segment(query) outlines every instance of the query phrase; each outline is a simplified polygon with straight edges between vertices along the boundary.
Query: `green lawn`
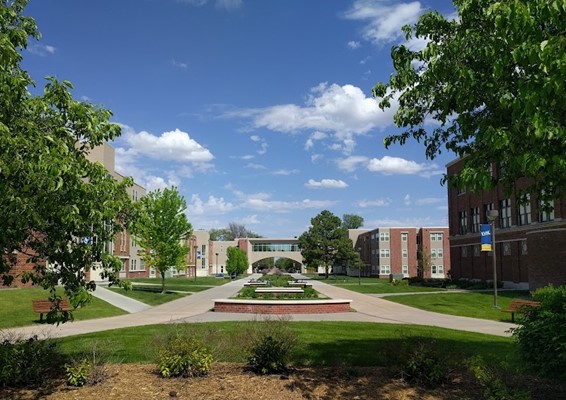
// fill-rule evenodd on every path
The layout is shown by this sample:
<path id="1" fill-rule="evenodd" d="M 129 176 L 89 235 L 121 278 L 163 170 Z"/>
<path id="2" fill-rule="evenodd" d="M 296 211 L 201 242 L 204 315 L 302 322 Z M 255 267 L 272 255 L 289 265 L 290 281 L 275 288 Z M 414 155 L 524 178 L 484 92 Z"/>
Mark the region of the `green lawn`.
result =
<path id="1" fill-rule="evenodd" d="M 289 322 L 292 329 L 297 333 L 301 346 L 292 359 L 295 364 L 322 365 L 348 364 L 358 366 L 383 365 L 387 362 L 386 358 L 411 342 L 422 340 L 444 353 L 455 359 L 478 355 L 489 361 L 505 361 L 514 368 L 519 365 L 516 344 L 509 338 L 423 326 L 348 322 Z M 83 352 L 88 352 L 95 346 L 99 348 L 108 348 L 104 343 L 112 343 L 109 356 L 111 362 L 128 363 L 138 362 L 150 363 L 155 361 L 156 337 L 174 329 L 187 329 L 196 336 L 204 339 L 209 347 L 214 351 L 216 361 L 244 362 L 245 354 L 237 344 L 245 342 L 246 328 L 255 322 L 221 322 L 223 323 L 158 325 L 145 326 L 100 332 L 58 339 L 63 351 L 68 355 L 76 357 Z"/>
<path id="2" fill-rule="evenodd" d="M 513 298 L 528 298 L 529 291 L 498 291 L 498 302 L 499 308 L 493 308 L 493 292 L 448 293 L 426 295 L 422 294 L 384 297 L 388 300 L 424 310 L 447 314 L 500 321 L 511 322 L 511 314 L 500 310 L 507 308 Z"/>
<path id="3" fill-rule="evenodd" d="M 423 292 L 444 291 L 447 289 L 415 286 L 400 285 L 392 285 L 387 278 L 364 277 L 358 278 L 359 277 L 340 275 L 330 275 L 327 280 L 324 276 L 314 275 L 307 275 L 315 280 L 319 280 L 325 283 L 360 293 L 367 294 L 403 293 L 414 292 Z"/>
<path id="4" fill-rule="evenodd" d="M 162 304 L 185 297 L 190 294 L 186 293 L 180 293 L 168 291 L 165 294 L 161 293 L 160 287 L 138 287 L 134 286 L 133 290 L 127 291 L 121 288 L 109 288 L 109 290 L 136 300 L 151 306 L 156 306 Z"/>
<path id="5" fill-rule="evenodd" d="M 0 329 L 5 328 L 24 326 L 33 324 L 39 321 L 39 314 L 33 311 L 32 304 L 32 299 L 48 299 L 48 292 L 40 288 L 26 288 L 24 289 L 14 289 L 0 290 Z M 107 317 L 127 314 L 127 312 L 122 310 L 94 297 L 91 302 L 85 307 L 73 312 L 75 320 L 81 320 Z"/>

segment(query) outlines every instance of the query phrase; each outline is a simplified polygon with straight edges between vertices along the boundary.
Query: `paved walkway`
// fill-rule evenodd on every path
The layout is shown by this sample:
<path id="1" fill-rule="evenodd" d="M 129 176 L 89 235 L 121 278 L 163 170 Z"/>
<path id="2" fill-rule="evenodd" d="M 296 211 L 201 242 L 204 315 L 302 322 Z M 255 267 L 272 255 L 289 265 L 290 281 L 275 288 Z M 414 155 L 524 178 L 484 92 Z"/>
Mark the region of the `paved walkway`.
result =
<path id="1" fill-rule="evenodd" d="M 249 320 L 257 319 L 258 315 L 233 313 L 216 313 L 211 311 L 215 300 L 234 296 L 249 279 L 260 277 L 258 274 L 247 278 L 233 281 L 159 306 L 137 310 L 127 315 L 67 323 L 56 326 L 32 326 L 8 330 L 26 336 L 35 334 L 53 337 L 60 337 L 127 327 L 174 322 L 203 322 Z M 509 329 L 516 325 L 502 322 L 447 315 L 420 310 L 364 294 L 358 293 L 313 280 L 313 287 L 322 294 L 330 298 L 352 300 L 351 305 L 355 312 L 332 314 L 296 314 L 291 316 L 294 321 L 348 321 L 423 325 L 503 336 L 510 336 Z M 135 307 L 132 301 L 113 297 L 107 297 L 108 301 L 120 307 Z M 125 297 L 110 291 L 97 289 L 97 297 L 107 296 L 109 292 L 116 296 Z"/>

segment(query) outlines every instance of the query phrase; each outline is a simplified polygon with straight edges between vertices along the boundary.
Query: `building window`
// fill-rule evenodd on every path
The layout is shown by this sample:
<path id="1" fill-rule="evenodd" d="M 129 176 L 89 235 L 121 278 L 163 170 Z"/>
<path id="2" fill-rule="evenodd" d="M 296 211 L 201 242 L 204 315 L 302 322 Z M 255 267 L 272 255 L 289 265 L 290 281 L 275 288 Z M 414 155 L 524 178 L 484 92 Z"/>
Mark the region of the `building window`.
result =
<path id="1" fill-rule="evenodd" d="M 528 253 L 527 241 L 526 240 L 522 240 L 524 241 L 521 241 L 521 254 L 523 255 L 527 255 Z"/>
<path id="2" fill-rule="evenodd" d="M 518 200 L 518 225 L 527 225 L 531 224 L 531 213 L 530 194 L 527 194 L 523 200 L 522 202 Z"/>
<path id="3" fill-rule="evenodd" d="M 408 233 L 404 232 L 405 233 L 401 233 L 401 239 L 403 242 L 407 242 L 408 240 Z"/>
<path id="4" fill-rule="evenodd" d="M 511 203 L 510 199 L 504 199 L 499 202 L 499 206 L 500 226 L 502 228 L 509 228 L 511 225 Z"/>
<path id="5" fill-rule="evenodd" d="M 476 233 L 480 232 L 480 220 L 479 207 L 475 207 L 470 210 L 472 224 L 471 228 L 471 232 Z"/>
<path id="6" fill-rule="evenodd" d="M 144 259 L 140 259 L 139 262 L 139 267 L 140 271 L 145 271 L 145 263 Z"/>
<path id="7" fill-rule="evenodd" d="M 402 268 L 402 272 L 404 276 L 408 276 L 409 274 L 409 272 L 408 265 L 403 265 Z"/>
<path id="8" fill-rule="evenodd" d="M 458 213 L 459 227 L 459 234 L 463 234 L 462 235 L 467 233 L 467 212 L 465 211 L 459 211 Z"/>
<path id="9" fill-rule="evenodd" d="M 490 223 L 490 222 L 487 217 L 489 211 L 494 210 L 493 203 L 488 203 L 490 204 L 484 204 L 483 209 L 483 213 L 484 223 Z"/>
<path id="10" fill-rule="evenodd" d="M 548 222 L 554 220 L 554 211 L 552 203 L 548 201 L 539 200 L 538 204 L 539 214 L 538 212 L 539 218 L 539 222 Z"/>
<path id="11" fill-rule="evenodd" d="M 436 250 L 438 249 L 433 249 L 435 248 L 431 249 L 431 258 L 437 258 L 437 252 Z"/>
<path id="12" fill-rule="evenodd" d="M 135 259 L 133 259 L 129 262 L 131 262 L 130 269 L 130 271 L 136 271 L 137 269 L 137 260 Z"/>
<path id="13" fill-rule="evenodd" d="M 388 249 L 380 249 L 380 257 L 385 258 L 389 258 L 390 256 L 390 250 Z"/>
<path id="14" fill-rule="evenodd" d="M 408 257 L 408 250 L 406 249 L 402 249 L 402 257 L 404 258 Z"/>
<path id="15" fill-rule="evenodd" d="M 474 257 L 479 257 L 480 255 L 480 247 L 479 245 L 475 245 L 473 246 L 474 252 Z"/>
<path id="16" fill-rule="evenodd" d="M 466 187 L 458 187 L 457 190 L 458 195 L 461 195 L 466 193 Z"/>
<path id="17" fill-rule="evenodd" d="M 437 251 L 437 257 L 439 258 L 443 258 L 443 250 L 442 248 L 438 248 Z"/>
<path id="18" fill-rule="evenodd" d="M 126 234 L 125 232 L 121 232 L 120 235 L 120 251 L 123 252 L 126 250 Z"/>
<path id="19" fill-rule="evenodd" d="M 438 274 L 437 273 L 437 266 L 435 265 L 431 265 L 431 273 L 434 275 Z"/>
<path id="20" fill-rule="evenodd" d="M 503 255 L 507 256 L 511 255 L 511 243 L 509 242 L 504 242 L 503 245 Z"/>
<path id="21" fill-rule="evenodd" d="M 380 241 L 384 242 L 388 242 L 389 240 L 389 233 L 387 232 L 384 232 L 380 233 Z"/>
<path id="22" fill-rule="evenodd" d="M 461 249 L 461 257 L 465 258 L 466 257 L 468 256 L 468 247 L 466 246 L 462 246 Z"/>
<path id="23" fill-rule="evenodd" d="M 384 275 L 392 273 L 390 271 L 390 266 L 388 265 L 381 265 L 380 268 L 380 275 Z"/>
<path id="24" fill-rule="evenodd" d="M 122 265 L 120 271 L 121 272 L 125 272 L 126 270 L 126 260 L 122 260 Z"/>
<path id="25" fill-rule="evenodd" d="M 435 233 L 431 233 L 430 238 L 431 241 L 442 241 L 443 239 L 443 233 L 437 232 Z"/>

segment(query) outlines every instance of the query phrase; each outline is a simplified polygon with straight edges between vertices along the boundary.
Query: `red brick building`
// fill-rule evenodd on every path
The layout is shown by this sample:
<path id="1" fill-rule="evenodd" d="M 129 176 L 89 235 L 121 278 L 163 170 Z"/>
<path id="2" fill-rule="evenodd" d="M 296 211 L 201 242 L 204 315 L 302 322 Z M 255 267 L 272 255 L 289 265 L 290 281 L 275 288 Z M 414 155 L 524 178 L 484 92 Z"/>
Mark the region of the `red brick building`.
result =
<path id="1" fill-rule="evenodd" d="M 515 193 L 506 194 L 501 186 L 494 190 L 475 193 L 450 187 L 448 193 L 451 277 L 478 280 L 493 280 L 493 256 L 491 252 L 480 252 L 480 225 L 489 223 L 486 214 L 488 210 L 497 210 L 499 214 L 495 221 L 495 246 L 497 277 L 506 287 L 535 289 L 551 283 L 555 285 L 566 284 L 566 200 L 554 201 L 554 211 L 544 211 L 542 203 L 534 195 L 530 195 L 526 203 L 520 203 Z M 453 175 L 460 172 L 463 160 L 459 159 L 447 164 L 447 175 Z M 516 189 L 525 188 L 528 183 L 526 178 L 517 179 Z M 497 169 L 493 167 L 493 176 L 497 179 Z"/>

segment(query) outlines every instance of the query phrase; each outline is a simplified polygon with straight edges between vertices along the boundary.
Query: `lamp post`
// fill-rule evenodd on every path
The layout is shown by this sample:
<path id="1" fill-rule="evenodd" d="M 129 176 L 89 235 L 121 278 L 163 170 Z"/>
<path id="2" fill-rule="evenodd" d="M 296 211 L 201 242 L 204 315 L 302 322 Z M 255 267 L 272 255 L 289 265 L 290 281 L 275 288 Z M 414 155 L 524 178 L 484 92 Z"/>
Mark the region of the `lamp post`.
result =
<path id="1" fill-rule="evenodd" d="M 492 254 L 493 258 L 492 262 L 493 268 L 493 275 L 494 295 L 494 299 L 493 308 L 499 308 L 498 303 L 497 281 L 496 258 L 495 225 L 495 221 L 499 216 L 498 210 L 489 210 L 486 212 L 486 216 L 491 225 Z"/>
<path id="2" fill-rule="evenodd" d="M 216 254 L 216 275 L 218 275 L 218 258 L 219 254 L 218 252 L 214 253 Z"/>

